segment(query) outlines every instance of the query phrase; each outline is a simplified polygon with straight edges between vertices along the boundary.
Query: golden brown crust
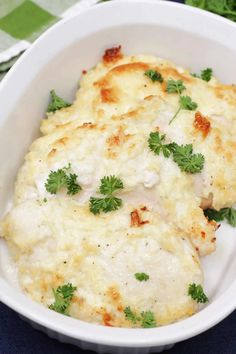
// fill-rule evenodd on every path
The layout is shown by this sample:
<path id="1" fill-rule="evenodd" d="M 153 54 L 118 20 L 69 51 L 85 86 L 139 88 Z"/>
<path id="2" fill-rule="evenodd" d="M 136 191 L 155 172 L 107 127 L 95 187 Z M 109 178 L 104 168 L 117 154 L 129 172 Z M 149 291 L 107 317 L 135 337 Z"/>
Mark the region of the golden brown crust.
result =
<path id="1" fill-rule="evenodd" d="M 113 47 L 106 50 L 103 56 L 103 60 L 104 64 L 107 64 L 114 63 L 119 60 L 123 57 L 123 55 L 121 51 L 121 45 L 117 46 L 119 47 Z"/>
<path id="2" fill-rule="evenodd" d="M 132 211 L 130 215 L 131 217 L 131 227 L 139 227 L 144 225 L 150 222 L 147 220 L 141 220 L 141 217 L 139 211 L 136 209 Z"/>
<path id="3" fill-rule="evenodd" d="M 211 128 L 211 124 L 209 120 L 198 111 L 195 114 L 194 126 L 196 129 L 197 130 L 201 132 L 203 137 L 205 138 L 209 133 Z"/>

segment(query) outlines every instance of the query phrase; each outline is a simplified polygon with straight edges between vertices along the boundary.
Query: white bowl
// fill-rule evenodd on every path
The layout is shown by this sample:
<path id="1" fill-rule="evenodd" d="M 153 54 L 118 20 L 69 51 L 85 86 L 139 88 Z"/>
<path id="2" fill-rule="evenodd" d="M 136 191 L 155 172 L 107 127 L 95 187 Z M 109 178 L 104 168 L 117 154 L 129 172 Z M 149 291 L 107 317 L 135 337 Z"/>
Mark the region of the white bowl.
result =
<path id="1" fill-rule="evenodd" d="M 37 136 L 39 124 L 48 103 L 48 93 L 52 87 L 68 100 L 73 98 L 82 69 L 89 68 L 99 61 L 105 49 L 121 43 L 126 54 L 147 53 L 167 58 L 196 72 L 205 67 L 213 67 L 216 76 L 226 83 L 236 82 L 236 27 L 234 23 L 209 13 L 187 6 L 161 1 L 113 1 L 94 7 L 79 15 L 59 23 L 39 38 L 31 48 L 27 51 L 3 80 L 0 90 L 0 105 L 1 109 L 0 126 L 0 215 L 8 208 L 12 193 L 16 173 L 31 142 Z M 210 298 L 209 305 L 193 316 L 180 322 L 163 327 L 151 329 L 130 329 L 105 327 L 87 323 L 58 314 L 43 307 L 23 295 L 18 287 L 5 242 L 1 239 L 0 246 L 0 300 L 39 327 L 60 340 L 103 353 L 141 353 L 158 352 L 174 343 L 196 335 L 213 326 L 224 318 L 236 308 L 236 260 L 234 253 L 236 238 L 231 228 L 225 224 L 219 231 L 216 252 L 203 260 L 206 290 Z"/>

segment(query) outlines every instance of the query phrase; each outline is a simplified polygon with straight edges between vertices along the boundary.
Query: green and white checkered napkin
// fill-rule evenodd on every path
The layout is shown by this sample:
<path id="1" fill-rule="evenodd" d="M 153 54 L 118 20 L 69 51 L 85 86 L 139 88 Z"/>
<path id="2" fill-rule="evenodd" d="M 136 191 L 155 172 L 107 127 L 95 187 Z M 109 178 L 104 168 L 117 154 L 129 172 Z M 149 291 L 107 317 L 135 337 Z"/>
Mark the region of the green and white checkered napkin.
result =
<path id="1" fill-rule="evenodd" d="M 31 43 L 44 31 L 62 18 L 71 16 L 99 2 L 98 0 L 0 0 L 0 80 L 25 50 L 30 47 Z"/>

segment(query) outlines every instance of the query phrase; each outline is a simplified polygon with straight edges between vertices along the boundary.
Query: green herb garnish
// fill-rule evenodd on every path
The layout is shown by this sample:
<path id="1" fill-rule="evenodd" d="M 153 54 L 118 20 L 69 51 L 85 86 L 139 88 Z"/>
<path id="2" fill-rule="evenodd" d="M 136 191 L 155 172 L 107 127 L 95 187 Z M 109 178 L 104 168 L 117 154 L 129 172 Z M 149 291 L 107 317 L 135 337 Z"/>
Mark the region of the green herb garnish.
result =
<path id="1" fill-rule="evenodd" d="M 193 154 L 193 148 L 192 144 L 180 145 L 174 143 L 170 145 L 172 150 L 172 154 L 174 162 L 178 165 L 181 170 L 181 171 L 189 173 L 196 173 L 200 172 L 203 168 L 204 164 L 204 160 L 205 160 L 203 155 L 199 153 L 195 154 Z"/>
<path id="2" fill-rule="evenodd" d="M 165 134 L 162 135 L 158 132 L 151 132 L 148 140 L 149 148 L 157 155 L 159 155 L 161 151 L 165 157 L 169 157 L 171 153 L 170 145 L 164 143 L 165 141 Z"/>
<path id="3" fill-rule="evenodd" d="M 189 283 L 188 294 L 188 295 L 192 297 L 192 299 L 197 301 L 199 303 L 205 303 L 209 301 L 207 296 L 205 294 L 201 285 L 197 285 L 194 283 L 190 284 Z"/>
<path id="4" fill-rule="evenodd" d="M 66 181 L 66 185 L 68 190 L 67 194 L 70 195 L 74 195 L 78 193 L 82 188 L 81 187 L 77 182 L 77 177 L 79 177 L 75 174 L 70 173 L 68 177 L 67 175 Z"/>
<path id="5" fill-rule="evenodd" d="M 115 195 L 112 194 L 118 190 L 125 188 L 123 186 L 123 182 L 118 178 L 114 176 L 106 176 L 101 179 L 101 184 L 99 188 L 99 192 L 104 195 L 107 196 L 102 198 L 91 197 L 90 200 L 90 210 L 94 215 L 98 214 L 102 211 L 106 213 L 112 211 L 114 211 L 118 209 L 122 206 L 122 201 L 121 199 L 114 196 Z"/>
<path id="6" fill-rule="evenodd" d="M 136 279 L 140 281 L 147 281 L 149 279 L 149 275 L 145 273 L 136 273 L 134 274 Z"/>
<path id="7" fill-rule="evenodd" d="M 217 222 L 224 221 L 222 220 L 227 220 L 227 221 L 231 226 L 236 227 L 236 210 L 232 208 L 223 208 L 218 211 L 217 210 L 208 208 L 204 210 L 204 214 L 210 221 L 213 220 Z"/>
<path id="8" fill-rule="evenodd" d="M 134 324 L 140 322 L 140 325 L 144 328 L 152 328 L 157 326 L 155 318 L 153 312 L 149 311 L 144 311 L 139 315 L 138 315 L 131 310 L 130 306 L 129 306 L 124 309 L 124 311 L 126 319 L 130 321 Z"/>
<path id="9" fill-rule="evenodd" d="M 196 173 L 200 172 L 203 168 L 204 164 L 204 156 L 201 154 L 194 154 L 192 144 L 180 145 L 173 143 L 165 144 L 165 135 L 162 135 L 158 132 L 152 132 L 149 136 L 148 142 L 149 144 L 149 148 L 157 155 L 159 155 L 161 151 L 166 158 L 172 156 L 174 161 L 179 167 L 183 171 L 189 173 Z"/>
<path id="10" fill-rule="evenodd" d="M 70 168 L 70 163 L 69 166 L 63 168 L 56 171 L 51 171 L 45 184 L 45 187 L 48 192 L 52 194 L 56 194 L 61 188 L 67 188 L 67 194 L 69 195 L 73 195 L 77 193 L 82 189 L 80 185 L 78 184 L 76 180 L 78 176 L 75 174 L 69 173 L 68 175 L 68 172 Z"/>
<path id="11" fill-rule="evenodd" d="M 126 319 L 127 319 L 133 323 L 134 324 L 135 324 L 140 321 L 140 317 L 133 312 L 130 307 L 131 306 L 129 306 L 125 308 L 124 311 Z"/>
<path id="12" fill-rule="evenodd" d="M 50 92 L 51 98 L 51 102 L 48 106 L 47 112 L 54 112 L 63 108 L 65 108 L 71 106 L 71 103 L 66 102 L 66 101 L 57 95 L 54 90 L 51 90 Z"/>
<path id="13" fill-rule="evenodd" d="M 63 314 L 66 315 L 68 315 L 68 309 L 69 307 L 75 291 L 77 290 L 77 287 L 73 287 L 71 283 L 69 283 L 62 286 L 60 286 L 55 290 L 54 288 L 53 291 L 54 296 L 55 300 L 54 303 L 49 306 L 50 309 Z"/>
<path id="14" fill-rule="evenodd" d="M 67 177 L 65 172 L 64 169 L 59 169 L 56 171 L 51 171 L 49 175 L 46 184 L 45 182 L 45 187 L 48 192 L 52 194 L 56 194 L 57 193 L 59 189 L 66 186 L 67 182 Z"/>
<path id="15" fill-rule="evenodd" d="M 179 101 L 181 109 L 190 110 L 196 110 L 197 106 L 197 103 L 193 102 L 191 98 L 188 96 L 180 96 L 180 100 Z"/>
<path id="16" fill-rule="evenodd" d="M 104 176 L 101 180 L 101 184 L 99 190 L 101 194 L 106 195 L 110 195 L 116 191 L 116 190 L 123 189 L 123 182 L 118 178 L 113 175 L 111 176 Z"/>
<path id="17" fill-rule="evenodd" d="M 207 82 L 210 81 L 213 73 L 213 70 L 211 68 L 207 68 L 203 70 L 202 70 L 200 75 L 194 73 L 192 74 L 191 75 L 197 78 L 199 78 Z"/>
<path id="18" fill-rule="evenodd" d="M 153 328 L 157 326 L 155 318 L 153 312 L 149 311 L 145 311 L 147 312 L 142 312 L 141 315 L 141 324 L 143 328 Z"/>
<path id="19" fill-rule="evenodd" d="M 102 198 L 97 198 L 91 197 L 90 200 L 90 211 L 94 214 L 98 214 L 102 211 L 106 213 L 112 211 L 114 211 L 118 209 L 122 206 L 122 200 L 119 198 L 112 196 L 108 197 Z"/>
<path id="20" fill-rule="evenodd" d="M 211 68 L 207 68 L 201 71 L 201 79 L 207 82 L 210 81 L 213 73 L 213 70 Z"/>
<path id="21" fill-rule="evenodd" d="M 167 86 L 166 91 L 169 93 L 176 93 L 180 94 L 187 88 L 184 85 L 182 80 L 177 80 L 169 79 L 167 82 Z"/>
<path id="22" fill-rule="evenodd" d="M 170 121 L 169 124 L 171 124 L 178 114 L 182 109 L 187 110 L 195 110 L 197 107 L 197 103 L 192 101 L 191 97 L 187 96 L 182 96 L 181 93 L 187 88 L 183 85 L 183 81 L 181 80 L 177 80 L 169 79 L 167 82 L 167 86 L 166 91 L 169 93 L 176 93 L 180 95 L 179 98 L 179 106 L 176 112 Z"/>
<path id="23" fill-rule="evenodd" d="M 185 109 L 183 110 L 188 110 L 193 111 L 191 110 L 196 110 L 197 106 L 198 106 L 197 103 L 192 101 L 191 97 L 187 96 L 180 96 L 179 99 L 179 106 L 176 112 L 170 121 L 169 124 L 173 123 L 172 122 L 176 117 L 180 111 L 180 110 Z"/>
<path id="24" fill-rule="evenodd" d="M 158 71 L 154 70 L 146 70 L 144 74 L 148 77 L 154 82 L 158 82 L 162 83 L 163 82 L 163 78 L 161 74 Z"/>

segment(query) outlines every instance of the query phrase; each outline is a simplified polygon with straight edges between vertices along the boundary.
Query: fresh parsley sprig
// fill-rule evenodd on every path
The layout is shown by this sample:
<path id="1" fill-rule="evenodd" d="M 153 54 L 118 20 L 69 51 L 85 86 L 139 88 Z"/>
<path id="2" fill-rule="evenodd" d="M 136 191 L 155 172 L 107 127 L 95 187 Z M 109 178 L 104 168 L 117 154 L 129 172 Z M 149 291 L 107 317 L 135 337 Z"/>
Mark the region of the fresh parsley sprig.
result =
<path id="1" fill-rule="evenodd" d="M 94 215 L 98 214 L 102 211 L 106 213 L 112 211 L 114 211 L 118 209 L 122 206 L 122 201 L 121 199 L 114 196 L 109 196 L 111 197 L 99 198 L 91 197 L 90 200 L 90 210 Z"/>
<path id="2" fill-rule="evenodd" d="M 191 97 L 187 96 L 182 96 L 181 94 L 186 88 L 184 85 L 182 80 L 177 80 L 169 79 L 167 82 L 167 86 L 166 91 L 169 93 L 175 93 L 179 94 L 179 106 L 176 112 L 170 121 L 169 123 L 170 125 L 182 109 L 187 110 L 195 110 L 197 107 L 197 103 L 192 101 Z"/>
<path id="3" fill-rule="evenodd" d="M 157 326 L 156 322 L 155 317 L 152 311 L 144 311 L 139 315 L 138 315 L 134 312 L 131 310 L 130 306 L 129 306 L 124 309 L 124 311 L 126 319 L 133 323 L 133 324 L 140 323 L 140 325 L 144 328 L 152 328 Z"/>
<path id="4" fill-rule="evenodd" d="M 82 188 L 81 187 L 77 182 L 77 177 L 79 177 L 75 174 L 70 173 L 69 176 L 66 177 L 66 186 L 68 191 L 67 192 L 68 195 L 74 195 L 78 193 Z"/>
<path id="5" fill-rule="evenodd" d="M 56 194 L 58 191 L 60 189 L 65 186 L 66 186 L 67 181 L 67 177 L 65 172 L 64 169 L 59 169 L 56 171 L 51 171 L 45 184 L 45 187 L 48 192 L 52 194 Z"/>
<path id="6" fill-rule="evenodd" d="M 116 191 L 124 188 L 123 183 L 121 180 L 113 175 L 111 176 L 104 176 L 101 180 L 101 184 L 99 190 L 101 194 L 106 195 L 110 195 Z"/>
<path id="7" fill-rule="evenodd" d="M 151 150 L 157 155 L 159 155 L 161 151 L 166 158 L 172 156 L 174 161 L 179 167 L 183 172 L 190 173 L 196 173 L 200 172 L 203 168 L 205 159 L 203 155 L 199 153 L 194 155 L 192 144 L 180 145 L 174 142 L 174 143 L 165 144 L 165 135 L 162 135 L 158 132 L 151 132 L 149 136 L 148 142 L 150 150 Z"/>
<path id="8" fill-rule="evenodd" d="M 63 108 L 65 108 L 71 106 L 71 103 L 68 102 L 63 99 L 56 94 L 54 90 L 51 90 L 50 93 L 51 97 L 51 101 L 49 105 L 48 104 L 47 113 L 54 112 Z"/>
<path id="9" fill-rule="evenodd" d="M 143 73 L 153 81 L 151 82 L 158 82 L 162 83 L 164 81 L 162 76 L 158 71 L 150 69 L 150 70 L 145 71 L 145 73 Z"/>
<path id="10" fill-rule="evenodd" d="M 70 168 L 70 163 L 69 166 L 63 168 L 56 171 L 51 171 L 45 184 L 45 187 L 48 192 L 52 194 L 56 194 L 61 188 L 67 188 L 67 194 L 69 195 L 73 195 L 77 193 L 82 189 L 80 185 L 78 184 L 77 179 L 78 175 L 74 174 L 68 172 Z"/>
<path id="11" fill-rule="evenodd" d="M 196 110 L 197 106 L 198 106 L 196 102 L 193 102 L 191 98 L 188 96 L 180 96 L 180 100 L 179 101 L 181 109 L 190 110 Z"/>
<path id="12" fill-rule="evenodd" d="M 213 220 L 217 222 L 219 222 L 225 220 L 231 225 L 231 226 L 236 227 L 236 210 L 232 208 L 223 208 L 218 211 L 214 209 L 209 208 L 204 210 L 204 214 L 208 219 L 209 221 Z"/>
<path id="13" fill-rule="evenodd" d="M 104 195 L 106 196 L 102 198 L 91 197 L 89 206 L 90 210 L 94 215 L 98 214 L 102 211 L 106 213 L 112 211 L 114 211 L 118 209 L 122 206 L 122 200 L 113 195 L 113 193 L 124 188 L 123 183 L 120 178 L 117 177 L 113 175 L 111 176 L 104 176 L 101 180 L 101 184 L 99 188 L 99 192 Z"/>
<path id="14" fill-rule="evenodd" d="M 172 154 L 174 162 L 178 165 L 181 170 L 182 171 L 188 173 L 196 173 L 200 172 L 203 168 L 204 164 L 204 160 L 205 160 L 203 155 L 199 153 L 195 154 L 193 154 L 193 148 L 192 144 L 180 145 L 179 145 L 175 143 L 169 145 L 171 150 L 172 150 Z"/>
<path id="15" fill-rule="evenodd" d="M 149 279 L 149 275 L 145 273 L 141 272 L 143 273 L 136 273 L 134 274 L 135 278 L 139 281 L 147 281 Z"/>
<path id="16" fill-rule="evenodd" d="M 192 297 L 192 299 L 199 303 L 205 303 L 209 301 L 207 296 L 205 294 L 201 285 L 197 285 L 194 283 L 190 284 L 189 283 L 188 294 L 188 295 Z"/>
<path id="17" fill-rule="evenodd" d="M 167 85 L 166 90 L 168 93 L 176 93 L 180 95 L 186 88 L 184 85 L 182 80 L 176 80 L 170 79 L 167 81 Z"/>
<path id="18" fill-rule="evenodd" d="M 210 81 L 213 74 L 213 70 L 211 68 L 207 68 L 201 71 L 201 79 L 207 82 Z"/>
<path id="19" fill-rule="evenodd" d="M 166 135 L 164 134 L 162 135 L 158 132 L 151 132 L 148 140 L 149 148 L 157 155 L 159 155 L 161 151 L 163 153 L 164 157 L 168 158 L 170 155 L 172 151 L 171 152 L 170 144 L 164 144 Z"/>
<path id="20" fill-rule="evenodd" d="M 146 311 L 141 313 L 141 326 L 144 328 L 153 328 L 157 326 L 154 314 L 152 314 L 154 313 L 150 311 Z"/>
<path id="21" fill-rule="evenodd" d="M 55 299 L 54 303 L 49 306 L 50 309 L 63 314 L 66 315 L 68 315 L 68 309 L 69 307 L 75 291 L 77 290 L 77 287 L 73 287 L 71 283 L 69 283 L 62 286 L 60 286 L 56 289 L 51 289 L 53 290 L 53 294 Z"/>
<path id="22" fill-rule="evenodd" d="M 126 319 L 133 323 L 134 324 L 135 324 L 140 321 L 140 316 L 139 316 L 132 311 L 130 307 L 131 306 L 127 306 L 124 310 L 124 312 Z"/>
<path id="23" fill-rule="evenodd" d="M 179 99 L 179 106 L 176 112 L 169 122 L 169 126 L 171 124 L 178 114 L 182 109 L 187 110 L 193 111 L 191 110 L 196 110 L 197 106 L 198 106 L 196 102 L 192 101 L 191 97 L 189 96 L 180 96 Z"/>
<path id="24" fill-rule="evenodd" d="M 202 69 L 200 75 L 194 73 L 194 74 L 191 75 L 197 78 L 199 78 L 207 82 L 210 81 L 213 74 L 213 70 L 211 68 L 207 68 L 203 70 Z"/>

